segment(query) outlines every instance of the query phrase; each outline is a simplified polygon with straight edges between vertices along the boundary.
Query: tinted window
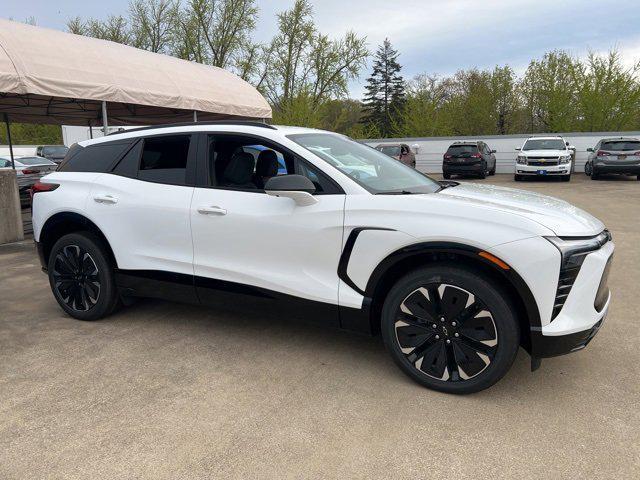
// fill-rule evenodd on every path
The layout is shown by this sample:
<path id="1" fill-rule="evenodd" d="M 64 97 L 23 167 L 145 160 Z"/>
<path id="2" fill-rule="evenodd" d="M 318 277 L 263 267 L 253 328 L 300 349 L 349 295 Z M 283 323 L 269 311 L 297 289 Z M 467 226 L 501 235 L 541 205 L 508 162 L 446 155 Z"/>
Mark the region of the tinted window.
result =
<path id="1" fill-rule="evenodd" d="M 619 151 L 640 151 L 640 141 L 608 141 L 602 143 L 602 150 Z"/>
<path id="2" fill-rule="evenodd" d="M 173 136 L 167 136 L 146 138 L 144 142 L 138 175 L 138 179 L 171 184 L 184 185 L 186 178 L 186 171 L 190 141 L 190 135 L 177 135 Z"/>
<path id="3" fill-rule="evenodd" d="M 74 146 L 68 153 L 64 160 L 58 168 L 59 171 L 78 172 L 105 172 L 110 171 L 111 167 L 120 157 L 130 145 L 132 141 L 118 141 L 91 145 L 85 148 Z"/>
<path id="4" fill-rule="evenodd" d="M 29 166 L 40 165 L 55 165 L 55 163 L 41 157 L 21 157 L 19 160 L 21 164 Z"/>
<path id="5" fill-rule="evenodd" d="M 42 154 L 45 155 L 49 155 L 61 157 L 67 154 L 68 148 L 65 146 L 46 146 L 42 148 Z"/>
<path id="6" fill-rule="evenodd" d="M 561 139 L 528 139 L 525 143 L 522 149 L 523 151 L 538 150 L 565 150 L 566 146 L 564 141 Z"/>
<path id="7" fill-rule="evenodd" d="M 454 156 L 469 156 L 473 154 L 478 153 L 478 147 L 475 145 L 451 145 L 447 151 L 447 154 Z"/>
<path id="8" fill-rule="evenodd" d="M 0 159 L 0 168 L 11 166 L 11 164 L 10 160 L 8 160 Z"/>
<path id="9" fill-rule="evenodd" d="M 387 155 L 392 157 L 401 155 L 400 154 L 400 147 L 398 146 L 378 146 L 377 149 L 383 153 Z"/>
<path id="10" fill-rule="evenodd" d="M 133 178 L 137 177 L 142 149 L 144 143 L 141 139 L 133 146 L 129 150 L 118 163 L 112 171 L 112 173 L 119 175 Z"/>

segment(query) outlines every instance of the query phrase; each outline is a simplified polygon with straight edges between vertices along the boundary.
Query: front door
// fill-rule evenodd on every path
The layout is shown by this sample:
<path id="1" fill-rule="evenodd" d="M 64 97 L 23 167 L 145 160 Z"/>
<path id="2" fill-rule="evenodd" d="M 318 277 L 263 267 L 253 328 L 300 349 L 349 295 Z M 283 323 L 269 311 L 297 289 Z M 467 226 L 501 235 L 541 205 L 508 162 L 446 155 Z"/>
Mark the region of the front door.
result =
<path id="1" fill-rule="evenodd" d="M 198 293 L 203 303 L 219 305 L 223 302 L 232 302 L 234 307 L 256 302 L 262 308 L 290 306 L 289 313 L 309 319 L 337 325 L 338 283 L 337 269 L 341 250 L 345 196 L 338 186 L 311 165 L 282 148 L 258 138 L 228 135 L 208 135 L 201 159 L 206 163 L 206 183 L 196 186 L 191 204 L 191 221 L 194 251 L 194 271 Z M 300 207 L 292 199 L 270 196 L 257 186 L 265 183 L 269 176 L 291 173 L 305 174 L 316 184 L 318 204 Z"/>

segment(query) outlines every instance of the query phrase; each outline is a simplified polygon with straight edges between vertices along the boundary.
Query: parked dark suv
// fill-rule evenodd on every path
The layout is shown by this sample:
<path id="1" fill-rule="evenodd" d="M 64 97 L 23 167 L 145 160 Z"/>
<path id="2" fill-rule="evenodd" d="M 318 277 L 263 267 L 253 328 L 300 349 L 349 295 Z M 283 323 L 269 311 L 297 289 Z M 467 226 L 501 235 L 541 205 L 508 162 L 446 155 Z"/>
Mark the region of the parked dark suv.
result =
<path id="1" fill-rule="evenodd" d="M 487 144 L 481 141 L 468 141 L 466 142 L 454 142 L 443 156 L 443 177 L 448 180 L 453 174 L 462 175 L 472 175 L 484 178 L 488 175 L 494 175 L 496 170 L 496 165 L 495 150 L 490 149 Z"/>

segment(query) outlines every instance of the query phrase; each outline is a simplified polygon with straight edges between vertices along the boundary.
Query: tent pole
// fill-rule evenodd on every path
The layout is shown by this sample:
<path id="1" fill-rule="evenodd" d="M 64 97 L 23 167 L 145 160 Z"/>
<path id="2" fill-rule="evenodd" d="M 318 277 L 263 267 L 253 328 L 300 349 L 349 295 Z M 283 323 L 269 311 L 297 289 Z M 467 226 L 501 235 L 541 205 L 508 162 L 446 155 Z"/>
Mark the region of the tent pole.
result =
<path id="1" fill-rule="evenodd" d="M 12 169 L 15 170 L 15 166 L 13 149 L 11 136 L 9 118 L 7 114 L 5 112 L 4 117 L 6 128 L 8 142 L 10 154 Z"/>
<path id="2" fill-rule="evenodd" d="M 193 114 L 193 122 L 196 123 L 198 122 L 197 110 L 196 112 L 194 109 Z"/>
<path id="3" fill-rule="evenodd" d="M 108 126 L 107 105 L 106 101 L 102 101 L 102 117 L 103 133 L 105 137 L 107 134 Z"/>

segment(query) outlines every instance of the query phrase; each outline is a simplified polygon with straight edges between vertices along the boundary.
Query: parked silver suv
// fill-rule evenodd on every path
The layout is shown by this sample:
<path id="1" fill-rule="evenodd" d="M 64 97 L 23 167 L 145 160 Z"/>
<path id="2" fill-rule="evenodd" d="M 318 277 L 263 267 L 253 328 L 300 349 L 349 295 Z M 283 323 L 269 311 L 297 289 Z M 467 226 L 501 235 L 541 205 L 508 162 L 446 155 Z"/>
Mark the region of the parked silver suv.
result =
<path id="1" fill-rule="evenodd" d="M 613 174 L 636 175 L 638 180 L 640 180 L 640 140 L 636 138 L 622 137 L 608 138 L 600 140 L 594 148 L 588 148 L 587 150 L 590 154 L 585 165 L 585 173 L 590 176 L 593 181 L 599 179 L 601 174 Z"/>

